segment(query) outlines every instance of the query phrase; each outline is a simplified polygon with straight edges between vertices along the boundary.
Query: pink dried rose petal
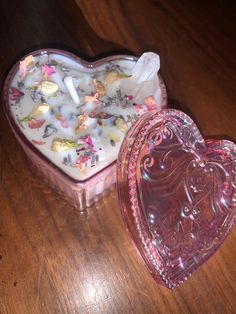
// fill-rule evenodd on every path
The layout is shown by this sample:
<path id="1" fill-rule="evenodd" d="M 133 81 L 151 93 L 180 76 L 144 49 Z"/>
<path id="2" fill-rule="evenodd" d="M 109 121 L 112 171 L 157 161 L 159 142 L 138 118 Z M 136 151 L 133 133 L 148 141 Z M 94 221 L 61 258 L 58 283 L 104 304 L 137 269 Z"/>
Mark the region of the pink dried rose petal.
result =
<path id="1" fill-rule="evenodd" d="M 82 137 L 78 140 L 81 141 L 84 143 L 85 143 L 91 147 L 93 147 L 94 146 L 91 138 L 89 135 L 86 135 Z"/>
<path id="2" fill-rule="evenodd" d="M 133 95 L 125 95 L 125 97 L 127 100 L 128 101 L 134 100 L 133 99 Z"/>
<path id="3" fill-rule="evenodd" d="M 12 101 L 18 101 L 23 95 L 24 97 L 24 93 L 20 91 L 20 90 L 15 87 L 11 87 L 10 92 L 9 91 L 10 95 L 9 99 Z"/>
<path id="4" fill-rule="evenodd" d="M 84 155 L 82 155 L 78 157 L 76 163 L 76 167 L 77 165 L 79 169 L 82 169 L 87 161 L 90 160 L 90 156 Z"/>
<path id="5" fill-rule="evenodd" d="M 90 148 L 90 152 L 91 154 L 95 154 L 97 151 L 91 147 Z"/>
<path id="6" fill-rule="evenodd" d="M 32 143 L 38 145 L 43 145 L 47 142 L 43 141 L 39 140 L 41 141 L 39 141 L 32 139 Z"/>
<path id="7" fill-rule="evenodd" d="M 85 155 L 81 155 L 77 160 L 77 162 L 79 162 L 84 163 L 90 159 L 90 156 Z"/>
<path id="8" fill-rule="evenodd" d="M 68 122 L 67 122 L 66 118 L 59 114 L 55 116 L 56 118 L 60 123 L 63 128 L 68 128 L 69 126 Z"/>
<path id="9" fill-rule="evenodd" d="M 36 129 L 42 127 L 42 126 L 45 122 L 46 121 L 42 119 L 38 120 L 33 118 L 29 120 L 28 123 L 29 128 L 34 129 Z"/>
<path id="10" fill-rule="evenodd" d="M 43 65 L 42 67 L 42 71 L 44 76 L 46 79 L 51 76 L 51 75 L 55 73 L 55 71 L 52 67 L 47 65 Z"/>

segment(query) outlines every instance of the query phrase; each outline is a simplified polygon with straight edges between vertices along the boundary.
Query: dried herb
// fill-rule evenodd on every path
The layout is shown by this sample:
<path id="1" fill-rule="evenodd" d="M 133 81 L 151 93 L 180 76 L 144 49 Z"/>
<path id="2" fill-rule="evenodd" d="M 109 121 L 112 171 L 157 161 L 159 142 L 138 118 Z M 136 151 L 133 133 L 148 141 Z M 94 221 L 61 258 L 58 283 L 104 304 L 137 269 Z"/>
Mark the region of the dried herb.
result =
<path id="1" fill-rule="evenodd" d="M 55 127 L 51 124 L 47 124 L 49 125 L 46 125 L 43 136 L 41 137 L 46 138 L 50 136 L 54 133 L 58 131 L 56 127 Z"/>

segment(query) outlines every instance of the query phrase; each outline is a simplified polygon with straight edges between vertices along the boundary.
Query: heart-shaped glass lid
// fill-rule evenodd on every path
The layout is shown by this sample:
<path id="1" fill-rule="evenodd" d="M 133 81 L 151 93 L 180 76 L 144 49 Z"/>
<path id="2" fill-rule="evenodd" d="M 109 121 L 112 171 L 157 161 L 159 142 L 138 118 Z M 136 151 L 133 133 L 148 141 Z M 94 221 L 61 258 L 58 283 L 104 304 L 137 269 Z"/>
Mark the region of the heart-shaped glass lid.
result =
<path id="1" fill-rule="evenodd" d="M 226 140 L 204 140 L 194 122 L 185 114 L 177 110 L 167 109 L 153 115 L 146 114 L 131 128 L 122 145 L 118 160 L 118 190 L 121 210 L 125 224 L 135 244 L 156 280 L 160 281 L 170 288 L 177 286 L 182 282 L 206 260 L 221 244 L 235 222 L 236 212 L 236 144 Z"/>

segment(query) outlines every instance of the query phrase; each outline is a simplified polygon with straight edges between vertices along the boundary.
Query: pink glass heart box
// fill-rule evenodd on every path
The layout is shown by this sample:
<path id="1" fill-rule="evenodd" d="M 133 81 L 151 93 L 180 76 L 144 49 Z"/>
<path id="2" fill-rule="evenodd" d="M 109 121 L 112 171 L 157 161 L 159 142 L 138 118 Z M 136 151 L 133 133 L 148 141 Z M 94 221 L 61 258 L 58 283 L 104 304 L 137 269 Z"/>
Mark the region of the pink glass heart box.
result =
<path id="1" fill-rule="evenodd" d="M 48 49 L 36 51 L 25 57 L 14 66 L 7 77 L 4 89 L 4 108 L 7 118 L 14 133 L 29 159 L 31 163 L 46 180 L 73 205 L 81 211 L 93 203 L 113 187 L 116 180 L 116 161 L 120 146 L 126 131 L 142 113 L 146 106 L 132 104 L 135 100 L 132 95 L 123 95 L 120 85 L 128 78 L 132 69 L 137 62 L 137 58 L 132 56 L 118 55 L 102 59 L 92 63 L 85 62 L 76 56 L 68 52 L 55 49 Z M 159 76 L 156 85 L 158 106 L 156 109 L 160 109 L 166 106 L 166 90 L 163 82 Z M 76 91 L 68 91 L 72 84 Z"/>

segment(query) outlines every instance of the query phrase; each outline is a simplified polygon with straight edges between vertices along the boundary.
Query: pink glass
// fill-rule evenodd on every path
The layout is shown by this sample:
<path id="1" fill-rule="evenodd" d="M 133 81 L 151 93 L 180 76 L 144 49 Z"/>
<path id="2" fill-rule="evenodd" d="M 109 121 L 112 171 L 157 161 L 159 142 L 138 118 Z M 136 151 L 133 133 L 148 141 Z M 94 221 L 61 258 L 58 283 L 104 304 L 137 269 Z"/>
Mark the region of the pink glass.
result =
<path id="1" fill-rule="evenodd" d="M 51 186 L 74 206 L 82 211 L 87 207 L 92 205 L 96 201 L 113 188 L 116 181 L 116 162 L 112 163 L 88 179 L 83 181 L 79 181 L 71 177 L 65 173 L 36 148 L 24 135 L 12 116 L 8 99 L 10 85 L 19 67 L 20 61 L 18 61 L 9 73 L 6 80 L 4 88 L 4 111 L 11 127 L 15 135 L 30 161 L 39 174 L 41 174 L 46 182 L 50 183 Z M 112 61 L 121 60 L 127 60 L 136 62 L 137 58 L 133 56 L 121 55 L 117 55 L 98 60 L 92 63 L 86 62 L 75 55 L 68 52 L 56 49 L 48 49 L 44 50 L 38 50 L 30 53 L 29 55 L 38 56 L 36 55 L 53 53 L 68 57 L 77 62 L 83 69 L 90 69 L 91 73 L 96 71 L 97 67 Z M 162 95 L 162 99 L 161 108 L 166 107 L 166 92 L 165 85 L 160 77 L 160 87 Z"/>
<path id="2" fill-rule="evenodd" d="M 170 288 L 176 287 L 185 280 L 205 261 L 217 250 L 236 221 L 236 144 L 226 140 L 204 140 L 194 122 L 185 114 L 176 110 L 166 109 L 152 115 L 146 114 L 133 125 L 122 144 L 118 160 L 117 174 L 118 178 L 118 191 L 121 210 L 125 224 L 137 248 L 150 270 L 155 280 Z"/>

